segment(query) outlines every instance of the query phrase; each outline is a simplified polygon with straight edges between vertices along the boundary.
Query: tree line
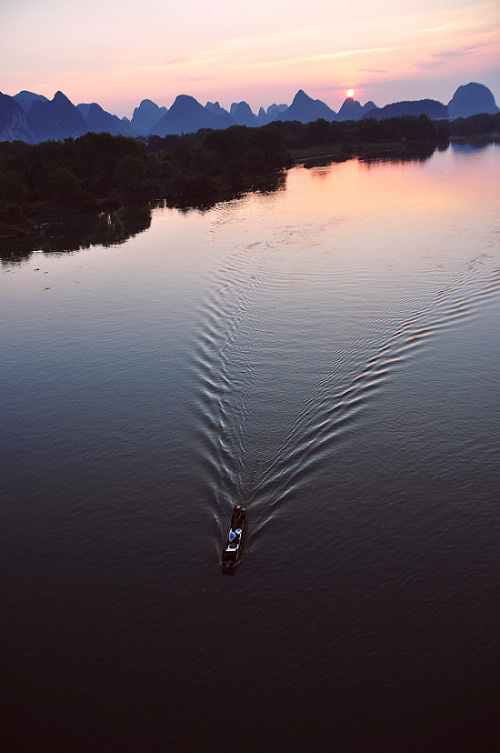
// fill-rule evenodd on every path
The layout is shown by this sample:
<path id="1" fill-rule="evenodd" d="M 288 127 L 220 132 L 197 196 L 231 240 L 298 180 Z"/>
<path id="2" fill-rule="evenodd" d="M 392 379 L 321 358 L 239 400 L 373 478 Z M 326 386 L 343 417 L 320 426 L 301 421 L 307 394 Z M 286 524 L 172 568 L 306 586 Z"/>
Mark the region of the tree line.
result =
<path id="1" fill-rule="evenodd" d="M 435 145 L 449 138 L 449 122 L 436 122 L 424 115 L 395 117 L 379 120 L 368 117 L 358 121 L 330 122 L 322 119 L 306 124 L 295 122 L 278 122 L 273 125 L 284 133 L 286 146 L 290 149 L 307 147 L 325 144 L 343 144 L 348 150 L 355 151 L 358 146 L 362 145 L 379 143 L 383 144 L 410 141 L 431 143 Z"/>
<path id="2" fill-rule="evenodd" d="M 500 140 L 500 112 L 493 114 L 479 114 L 471 116 L 467 118 L 460 118 L 451 122 L 450 127 L 450 137 L 454 139 L 466 139 L 470 138 L 474 139 L 481 138 Z"/>
<path id="3" fill-rule="evenodd" d="M 265 127 L 255 129 L 236 126 L 222 131 L 202 131 L 184 136 L 151 137 L 147 140 L 100 133 L 88 133 L 78 138 L 44 142 L 34 145 L 19 141 L 0 143 L 0 227 L 22 230 L 50 219 L 55 213 L 81 211 L 117 206 L 130 201 L 165 199 L 173 205 L 182 206 L 207 204 L 226 194 L 246 190 L 273 180 L 282 169 L 291 165 L 291 158 L 284 145 L 284 137 L 278 131 Z"/>
<path id="4" fill-rule="evenodd" d="M 192 134 L 138 139 L 101 133 L 88 133 L 78 138 L 30 145 L 20 141 L 0 142 L 0 231 L 23 234 L 62 214 L 117 206 L 136 200 L 165 200 L 172 206 L 207 206 L 220 199 L 253 189 L 272 189 L 278 185 L 282 171 L 293 164 L 292 153 L 298 149 L 335 145 L 339 159 L 347 159 L 361 150 L 363 145 L 390 144 L 405 148 L 412 144 L 427 144 L 432 148 L 452 137 L 491 134 L 499 131 L 499 115 L 485 115 L 452 122 L 435 122 L 424 116 L 408 116 L 377 121 L 369 118 L 360 121 L 330 122 L 321 119 L 306 125 L 296 121 L 277 122 L 258 128 L 236 126 L 216 131 L 202 130 Z"/>

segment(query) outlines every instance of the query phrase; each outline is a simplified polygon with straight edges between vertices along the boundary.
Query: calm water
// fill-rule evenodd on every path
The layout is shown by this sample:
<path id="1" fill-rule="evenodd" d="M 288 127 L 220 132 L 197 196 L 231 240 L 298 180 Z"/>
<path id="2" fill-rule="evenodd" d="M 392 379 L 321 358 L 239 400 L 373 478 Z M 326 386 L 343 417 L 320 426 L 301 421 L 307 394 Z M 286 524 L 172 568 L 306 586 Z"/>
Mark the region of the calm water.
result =
<path id="1" fill-rule="evenodd" d="M 437 153 L 427 162 L 365 164 L 355 161 L 323 168 L 291 170 L 281 191 L 246 196 L 203 212 L 154 209 L 150 226 L 124 242 L 64 253 L 33 253 L 19 262 L 5 261 L 0 269 L 1 425 L 2 733 L 10 751 L 322 751 L 491 750 L 500 733 L 499 547 L 500 429 L 500 147 Z M 222 577 L 218 564 L 223 535 L 235 501 L 248 506 L 249 530 L 244 557 L 235 578 Z"/>

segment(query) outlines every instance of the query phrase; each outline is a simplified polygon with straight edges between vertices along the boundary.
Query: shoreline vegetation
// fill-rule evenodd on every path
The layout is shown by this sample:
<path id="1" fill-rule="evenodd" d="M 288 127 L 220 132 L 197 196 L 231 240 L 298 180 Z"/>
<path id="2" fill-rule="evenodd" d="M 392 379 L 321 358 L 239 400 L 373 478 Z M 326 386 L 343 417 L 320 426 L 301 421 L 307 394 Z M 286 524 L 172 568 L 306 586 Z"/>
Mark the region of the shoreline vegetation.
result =
<path id="1" fill-rule="evenodd" d="M 252 190 L 269 191 L 277 189 L 284 180 L 284 171 L 298 163 L 307 167 L 352 159 L 427 159 L 438 148 L 447 148 L 451 141 L 500 141 L 500 113 L 493 115 L 478 115 L 454 121 L 432 121 L 426 116 L 409 116 L 379 120 L 367 118 L 359 121 L 331 122 L 322 119 L 306 124 L 297 121 L 277 122 L 258 128 L 235 126 L 219 131 L 199 131 L 193 134 L 138 139 L 101 133 L 88 133 L 76 139 L 44 142 L 34 145 L 19 141 L 0 143 L 0 239 L 46 238 L 65 222 L 70 223 L 85 214 L 114 212 L 131 203 L 150 202 L 180 208 L 208 208 L 218 201 L 232 198 Z"/>

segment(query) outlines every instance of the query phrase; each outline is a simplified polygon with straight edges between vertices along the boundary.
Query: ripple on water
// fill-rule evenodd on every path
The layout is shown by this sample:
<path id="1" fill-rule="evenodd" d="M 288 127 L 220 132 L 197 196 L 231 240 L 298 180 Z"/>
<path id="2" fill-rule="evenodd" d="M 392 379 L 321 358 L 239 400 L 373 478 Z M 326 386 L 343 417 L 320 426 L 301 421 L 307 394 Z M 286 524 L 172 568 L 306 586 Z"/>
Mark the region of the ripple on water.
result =
<path id="1" fill-rule="evenodd" d="M 208 294 L 200 309 L 200 327 L 193 351 L 192 367 L 198 386 L 194 403 L 200 438 L 214 496 L 214 514 L 220 536 L 225 527 L 230 505 L 237 501 L 252 507 L 252 537 L 256 537 L 288 500 L 305 489 L 318 469 L 333 458 L 339 450 L 345 451 L 351 436 L 360 431 L 367 412 L 379 400 L 380 392 L 395 380 L 401 370 L 410 368 L 437 333 L 472 317 L 485 300 L 499 294 L 500 282 L 498 269 L 486 274 L 480 265 L 475 265 L 465 274 L 437 288 L 426 300 L 426 305 L 397 321 L 396 317 L 375 335 L 367 327 L 368 336 L 349 341 L 343 347 L 359 350 L 356 357 L 338 352 L 338 343 L 332 341 L 331 353 L 324 346 L 319 370 L 307 393 L 301 390 L 298 362 L 289 343 L 280 338 L 295 288 L 305 285 L 317 290 L 319 305 L 324 306 L 325 291 L 339 281 L 314 270 L 309 274 L 302 269 L 282 270 L 282 258 L 273 258 L 272 242 L 238 247 L 213 275 Z M 298 309 L 301 318 L 316 317 L 312 301 L 306 311 Z"/>

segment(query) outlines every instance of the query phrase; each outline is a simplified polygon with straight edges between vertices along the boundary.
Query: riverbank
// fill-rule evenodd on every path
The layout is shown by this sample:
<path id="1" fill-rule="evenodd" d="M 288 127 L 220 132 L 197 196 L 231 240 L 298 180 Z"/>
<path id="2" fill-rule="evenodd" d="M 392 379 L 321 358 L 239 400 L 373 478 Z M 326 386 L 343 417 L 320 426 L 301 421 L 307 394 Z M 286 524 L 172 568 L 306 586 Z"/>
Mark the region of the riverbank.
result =
<path id="1" fill-rule="evenodd" d="M 276 186 L 282 170 L 293 163 L 284 143 L 285 136 L 275 129 L 268 127 L 257 129 L 235 127 L 219 131 L 206 131 L 184 136 L 152 137 L 145 141 L 106 134 L 88 133 L 78 139 L 29 145 L 22 142 L 1 142 L 0 147 L 0 237 L 11 237 L 43 233 L 61 217 L 93 211 L 108 211 L 132 202 L 165 200 L 170 206 L 187 207 L 202 207 L 247 190 Z"/>
<path id="2" fill-rule="evenodd" d="M 356 158 L 363 160 L 409 160 L 426 158 L 430 157 L 437 147 L 433 142 L 414 142 L 408 143 L 404 140 L 399 141 L 357 144 L 352 146 L 331 143 L 313 147 L 289 149 L 295 165 L 302 165 L 307 168 L 334 163 L 339 163 Z M 450 142 L 445 142 L 441 147 L 446 148 Z"/>
<path id="3" fill-rule="evenodd" d="M 29 145 L 23 142 L 0 142 L 0 239 L 45 236 L 66 219 L 94 212 L 108 213 L 131 203 L 165 201 L 169 206 L 183 208 L 207 208 L 219 201 L 235 197 L 249 191 L 275 191 L 283 180 L 284 170 L 297 163 L 306 167 L 358 158 L 363 160 L 392 159 L 401 161 L 428 159 L 436 149 L 445 149 L 451 141 L 496 140 L 500 131 L 500 115 L 483 115 L 452 123 L 430 120 L 426 116 L 339 122 L 316 121 L 305 125 L 296 121 L 278 122 L 259 128 L 237 126 L 218 131 L 201 131 L 181 136 L 152 137 L 142 140 L 89 132 L 78 139 Z"/>

